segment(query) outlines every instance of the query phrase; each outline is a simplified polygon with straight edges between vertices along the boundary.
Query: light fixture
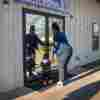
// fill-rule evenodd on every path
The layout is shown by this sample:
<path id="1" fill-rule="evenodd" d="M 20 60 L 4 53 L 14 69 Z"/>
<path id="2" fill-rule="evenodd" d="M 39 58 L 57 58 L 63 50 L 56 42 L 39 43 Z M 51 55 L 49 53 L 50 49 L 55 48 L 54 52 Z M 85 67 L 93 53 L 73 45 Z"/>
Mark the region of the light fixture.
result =
<path id="1" fill-rule="evenodd" d="M 69 12 L 65 13 L 68 14 L 71 20 L 72 19 L 74 18 L 73 14 L 72 14 Z"/>
<path id="2" fill-rule="evenodd" d="M 9 0 L 3 0 L 2 3 L 3 7 L 6 8 L 7 8 L 9 4 Z"/>
<path id="3" fill-rule="evenodd" d="M 70 19 L 73 19 L 74 17 L 71 13 L 70 15 Z"/>
<path id="4" fill-rule="evenodd" d="M 40 39 L 43 41 L 45 41 L 45 38 L 43 37 Z"/>

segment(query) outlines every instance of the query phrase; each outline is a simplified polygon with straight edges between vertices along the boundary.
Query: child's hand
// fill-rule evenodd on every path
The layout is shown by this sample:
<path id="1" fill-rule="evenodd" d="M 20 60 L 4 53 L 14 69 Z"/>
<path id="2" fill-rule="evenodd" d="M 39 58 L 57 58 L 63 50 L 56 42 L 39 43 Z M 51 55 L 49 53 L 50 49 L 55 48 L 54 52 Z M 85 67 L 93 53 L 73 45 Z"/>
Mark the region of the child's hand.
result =
<path id="1" fill-rule="evenodd" d="M 54 59 L 55 60 L 53 55 L 52 57 L 51 55 L 50 59 L 51 63 L 54 63 Z"/>

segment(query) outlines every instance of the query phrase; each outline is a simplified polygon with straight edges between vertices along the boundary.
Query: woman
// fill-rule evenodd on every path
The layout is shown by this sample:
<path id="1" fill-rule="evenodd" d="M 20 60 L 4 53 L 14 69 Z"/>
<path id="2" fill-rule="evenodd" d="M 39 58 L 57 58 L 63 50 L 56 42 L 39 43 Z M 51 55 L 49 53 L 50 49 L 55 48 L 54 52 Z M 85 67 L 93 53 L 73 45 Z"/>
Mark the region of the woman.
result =
<path id="1" fill-rule="evenodd" d="M 54 34 L 54 47 L 53 54 L 56 54 L 57 57 L 59 62 L 59 80 L 62 80 L 60 81 L 68 79 L 66 78 L 70 76 L 72 76 L 68 73 L 67 69 L 67 65 L 69 62 L 72 55 L 72 48 L 70 44 L 69 44 L 67 39 L 66 34 L 65 32 L 61 32 L 59 26 L 55 21 L 52 25 L 52 29 Z"/>

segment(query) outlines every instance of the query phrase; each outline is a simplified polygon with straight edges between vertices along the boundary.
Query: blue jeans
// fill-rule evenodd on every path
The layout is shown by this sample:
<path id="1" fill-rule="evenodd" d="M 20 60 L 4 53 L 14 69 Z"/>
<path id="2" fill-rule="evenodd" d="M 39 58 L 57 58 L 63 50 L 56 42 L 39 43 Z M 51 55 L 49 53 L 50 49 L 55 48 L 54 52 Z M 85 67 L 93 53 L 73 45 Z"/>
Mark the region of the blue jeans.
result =
<path id="1" fill-rule="evenodd" d="M 71 58 L 72 54 L 72 47 L 70 46 L 65 45 L 61 45 L 57 53 L 57 57 L 59 62 L 58 70 L 59 68 L 59 80 L 63 80 L 62 81 L 66 79 L 68 74 L 67 66 Z"/>

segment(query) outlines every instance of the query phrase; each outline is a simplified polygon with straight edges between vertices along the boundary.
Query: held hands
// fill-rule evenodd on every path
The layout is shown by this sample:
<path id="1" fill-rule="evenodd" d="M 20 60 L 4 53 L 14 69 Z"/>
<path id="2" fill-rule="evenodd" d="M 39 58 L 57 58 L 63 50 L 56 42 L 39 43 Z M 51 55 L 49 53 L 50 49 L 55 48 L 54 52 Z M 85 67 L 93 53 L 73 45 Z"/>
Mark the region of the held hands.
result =
<path id="1" fill-rule="evenodd" d="M 58 60 L 56 54 L 52 56 L 51 57 L 51 62 L 54 64 L 58 64 Z"/>

